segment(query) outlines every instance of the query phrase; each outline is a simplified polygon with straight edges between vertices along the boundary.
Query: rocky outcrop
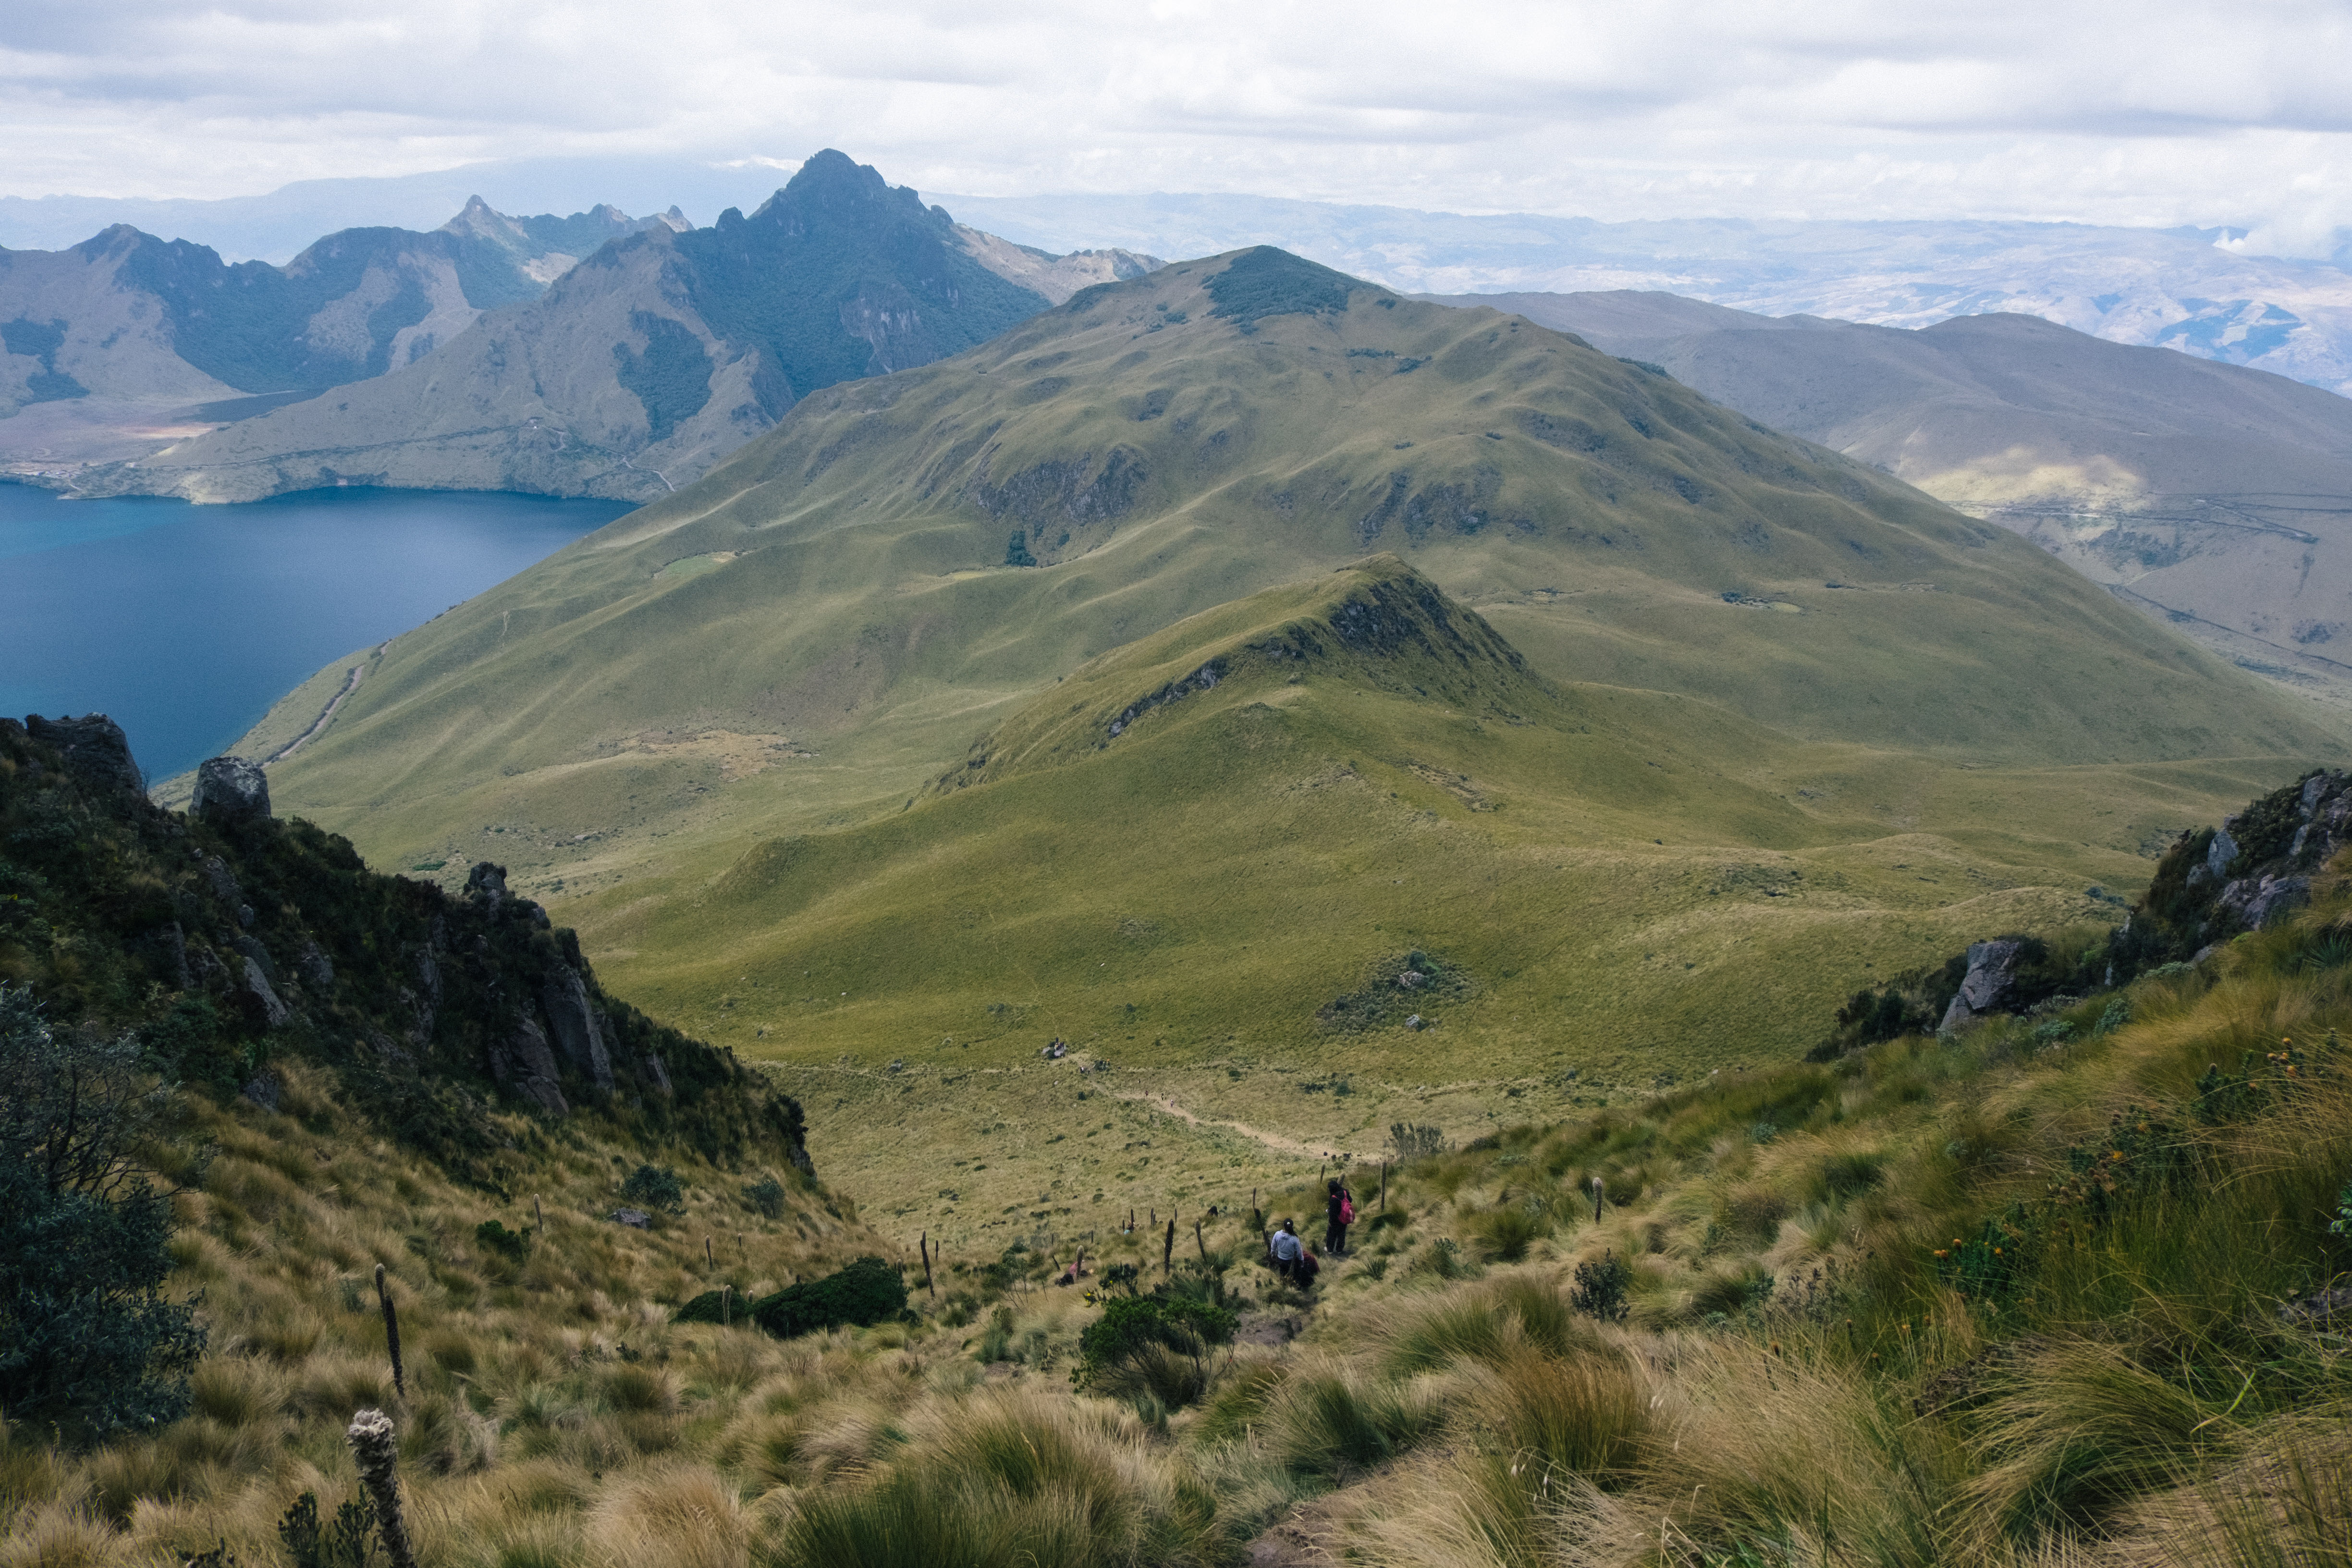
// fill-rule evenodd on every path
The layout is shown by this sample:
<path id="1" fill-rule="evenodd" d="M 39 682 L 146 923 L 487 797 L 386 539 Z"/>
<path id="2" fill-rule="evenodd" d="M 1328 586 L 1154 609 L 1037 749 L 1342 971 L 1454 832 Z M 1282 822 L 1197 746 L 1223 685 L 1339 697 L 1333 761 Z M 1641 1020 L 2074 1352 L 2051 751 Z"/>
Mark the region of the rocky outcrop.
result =
<path id="1" fill-rule="evenodd" d="M 211 758 L 199 765 L 191 809 L 194 814 L 218 826 L 234 826 L 271 816 L 268 781 L 261 764 L 247 759 L 226 755 Z"/>
<path id="2" fill-rule="evenodd" d="M 1972 943 L 1967 952 L 1968 970 L 1938 1027 L 1938 1033 L 1948 1033 L 1989 1013 L 1999 1011 L 2012 985 L 2024 943 L 2012 938 Z"/>
<path id="3" fill-rule="evenodd" d="M 509 1135 L 489 1113 L 497 1105 L 557 1118 L 624 1110 L 649 1137 L 687 1136 L 714 1157 L 804 1161 L 801 1109 L 723 1052 L 659 1026 L 601 991 L 572 932 L 553 928 L 537 904 L 509 890 L 500 867 L 478 867 L 470 898 L 369 870 L 349 844 L 301 821 L 270 816 L 250 765 L 210 769 L 202 814 L 166 811 L 124 783 L 136 775 L 112 726 L 68 725 L 80 762 L 14 722 L 0 722 L 0 838 L 40 874 L 18 880 L 13 915 L 49 934 L 13 972 L 62 1024 L 131 1031 L 159 1074 L 226 1095 L 278 1081 L 280 1058 L 306 1059 L 341 1079 L 340 1091 L 358 1115 L 468 1181 L 489 1182 Z"/>
<path id="4" fill-rule="evenodd" d="M 38 715 L 27 715 L 24 727 L 29 737 L 61 751 L 68 767 L 96 788 L 110 794 L 143 794 L 143 783 L 121 728 L 104 714 L 94 713 L 79 718 L 46 719 Z"/>
<path id="5" fill-rule="evenodd" d="M 2210 904 L 2199 931 L 2206 942 L 2220 941 L 2241 931 L 2260 930 L 2306 902 L 2313 873 L 2352 840 L 2352 779 L 2337 770 L 2314 772 L 2290 787 L 2257 800 L 2244 812 L 2225 819 L 2184 881 L 2188 889 L 2210 891 Z"/>

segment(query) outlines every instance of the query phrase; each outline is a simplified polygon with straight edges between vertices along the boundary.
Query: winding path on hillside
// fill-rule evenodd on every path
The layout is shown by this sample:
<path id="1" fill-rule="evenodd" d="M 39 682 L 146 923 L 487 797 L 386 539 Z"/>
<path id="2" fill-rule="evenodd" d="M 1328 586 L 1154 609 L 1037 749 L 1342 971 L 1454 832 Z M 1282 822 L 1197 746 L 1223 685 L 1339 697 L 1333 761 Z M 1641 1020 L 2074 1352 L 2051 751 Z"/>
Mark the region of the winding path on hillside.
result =
<path id="1" fill-rule="evenodd" d="M 1206 1119 L 1186 1109 L 1171 1096 L 1136 1092 L 1111 1094 L 1108 1098 L 1142 1105 L 1168 1113 L 1193 1126 L 1228 1131 L 1258 1142 L 1274 1151 L 1300 1157 L 1322 1160 L 1330 1158 L 1333 1152 L 1265 1131 L 1239 1121 Z"/>
<path id="2" fill-rule="evenodd" d="M 372 650 L 367 658 L 352 668 L 343 685 L 326 705 L 312 724 L 295 739 L 265 760 L 265 765 L 276 763 L 288 758 L 327 727 L 337 710 L 362 680 L 370 661 L 382 656 L 388 642 Z"/>

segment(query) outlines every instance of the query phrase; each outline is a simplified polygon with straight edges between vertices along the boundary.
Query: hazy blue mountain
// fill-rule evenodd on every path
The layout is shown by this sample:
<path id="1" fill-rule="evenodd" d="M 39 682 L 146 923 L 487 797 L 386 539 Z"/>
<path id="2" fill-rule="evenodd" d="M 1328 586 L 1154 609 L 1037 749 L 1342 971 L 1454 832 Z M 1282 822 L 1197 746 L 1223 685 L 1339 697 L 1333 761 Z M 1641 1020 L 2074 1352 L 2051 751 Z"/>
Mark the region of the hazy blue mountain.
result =
<path id="1" fill-rule="evenodd" d="M 1799 316 L 1768 318 L 1655 291 L 1453 295 L 1443 302 L 1507 310 L 1627 358 L 1656 364 L 1695 389 L 1763 423 L 1881 468 L 1964 510 L 2015 528 L 2115 592 L 2249 668 L 2340 703 L 2352 703 L 2352 400 L 2263 371 L 2104 341 L 2017 313 L 1962 316 L 1914 331 Z"/>
<path id="2" fill-rule="evenodd" d="M 60 251 L 0 251 L 0 468 L 53 472 L 92 461 L 137 458 L 174 438 L 407 364 L 462 333 L 484 310 L 535 299 L 551 280 L 605 241 L 652 226 L 685 227 L 680 216 L 635 219 L 608 205 L 565 216 L 505 217 L 477 196 L 452 221 L 431 232 L 386 227 L 347 228 L 317 240 L 285 265 L 226 261 L 211 247 L 119 225 Z"/>
<path id="3" fill-rule="evenodd" d="M 731 206 L 710 227 L 683 230 L 663 222 L 607 243 L 558 279 L 541 299 L 493 313 L 435 351 L 394 363 L 387 374 L 175 445 L 136 464 L 81 475 L 77 482 L 99 493 L 167 493 L 200 500 L 242 500 L 331 484 L 498 489 L 644 500 L 669 492 L 771 426 L 803 395 L 835 383 L 927 363 L 984 341 L 1088 283 L 1139 275 L 1157 263 L 1122 251 L 1053 258 L 978 234 L 838 152 L 823 152 L 748 216 Z M 459 223 L 490 235 L 497 215 L 470 205 Z"/>

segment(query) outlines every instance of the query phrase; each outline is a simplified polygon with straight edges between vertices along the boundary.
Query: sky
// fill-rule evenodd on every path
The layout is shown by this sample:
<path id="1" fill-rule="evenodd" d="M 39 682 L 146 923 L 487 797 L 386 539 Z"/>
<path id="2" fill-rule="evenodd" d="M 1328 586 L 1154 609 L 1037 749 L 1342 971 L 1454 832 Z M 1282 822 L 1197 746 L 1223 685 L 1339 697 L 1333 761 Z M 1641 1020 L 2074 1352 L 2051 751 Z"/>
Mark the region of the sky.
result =
<path id="1" fill-rule="evenodd" d="M 868 0 L 824 5 L 760 0 L 73 0 L 10 5 L 0 22 L 0 195 L 215 197 L 259 194 L 299 178 L 412 174 L 493 158 L 655 154 L 789 166 L 832 145 L 919 189 L 984 195 L 1156 191 L 1234 192 L 1475 212 L 1525 211 L 1600 217 L 1980 217 L 2245 228 L 2249 251 L 2325 255 L 2352 210 L 2352 0 L 1916 3 L 1913 0 L 1475 0 L 1454 4 L 1017 0 Z"/>

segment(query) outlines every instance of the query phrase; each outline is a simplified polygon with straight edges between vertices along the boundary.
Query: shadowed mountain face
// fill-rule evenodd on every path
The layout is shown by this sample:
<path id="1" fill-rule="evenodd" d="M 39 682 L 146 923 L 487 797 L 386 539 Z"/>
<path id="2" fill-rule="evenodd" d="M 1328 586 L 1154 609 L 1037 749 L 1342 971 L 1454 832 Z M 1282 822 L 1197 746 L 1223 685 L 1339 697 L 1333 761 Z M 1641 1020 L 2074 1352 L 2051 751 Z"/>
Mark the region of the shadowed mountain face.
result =
<path id="1" fill-rule="evenodd" d="M 2272 374 L 2163 350 L 2114 344 L 2029 316 L 1960 316 L 1917 331 L 1803 317 L 1763 318 L 1663 293 L 1454 296 L 1452 302 L 1508 309 L 1628 357 L 1647 361 L 1749 416 L 1884 468 L 1963 510 L 2018 530 L 2095 580 L 2247 668 L 2342 705 L 2352 699 L 2352 400 Z"/>
<path id="2" fill-rule="evenodd" d="M 645 500 L 670 493 L 765 429 L 810 390 L 926 363 L 987 340 L 1086 281 L 1148 269 L 1149 258 L 1051 258 L 960 230 L 947 215 L 836 152 L 813 157 L 785 188 L 748 217 L 730 207 L 712 227 L 677 232 L 666 224 L 605 246 L 562 277 L 541 300 L 488 319 L 462 338 L 373 381 L 185 443 L 138 466 L 84 477 L 92 490 L 235 500 L 335 483 L 515 490 Z"/>

